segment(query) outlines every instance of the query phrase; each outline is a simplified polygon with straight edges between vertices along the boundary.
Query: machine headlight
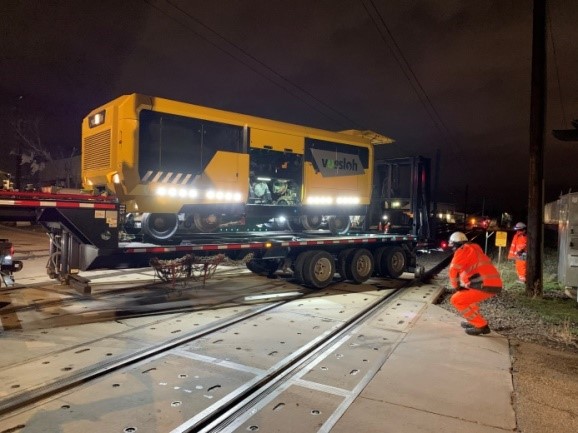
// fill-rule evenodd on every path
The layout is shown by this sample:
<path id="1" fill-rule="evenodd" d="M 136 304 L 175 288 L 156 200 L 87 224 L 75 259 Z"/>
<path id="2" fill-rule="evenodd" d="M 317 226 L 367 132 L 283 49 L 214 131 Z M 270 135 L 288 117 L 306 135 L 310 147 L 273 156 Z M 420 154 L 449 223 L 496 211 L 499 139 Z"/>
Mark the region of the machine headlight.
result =
<path id="1" fill-rule="evenodd" d="M 105 114 L 106 112 L 107 111 L 103 110 L 93 115 L 89 116 L 88 123 L 89 121 L 89 127 L 92 128 L 103 124 L 105 120 Z"/>

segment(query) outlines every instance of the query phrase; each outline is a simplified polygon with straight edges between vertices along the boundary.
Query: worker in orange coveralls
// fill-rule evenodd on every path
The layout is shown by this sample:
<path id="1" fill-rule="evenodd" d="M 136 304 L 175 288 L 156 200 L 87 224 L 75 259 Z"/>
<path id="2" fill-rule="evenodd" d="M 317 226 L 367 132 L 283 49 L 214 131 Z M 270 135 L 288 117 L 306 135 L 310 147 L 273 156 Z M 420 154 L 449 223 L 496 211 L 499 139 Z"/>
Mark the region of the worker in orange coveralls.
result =
<path id="1" fill-rule="evenodd" d="M 450 300 L 452 304 L 466 320 L 460 323 L 468 335 L 476 335 L 487 334 L 491 332 L 487 321 L 480 312 L 478 304 L 500 293 L 502 286 L 502 281 L 498 272 L 487 255 L 485 255 L 480 246 L 469 242 L 465 234 L 461 232 L 454 232 L 449 239 L 449 244 L 455 251 L 449 269 L 449 282 L 452 288 L 456 290 Z"/>
<path id="2" fill-rule="evenodd" d="M 515 267 L 518 278 L 518 282 L 525 284 L 526 282 L 526 271 L 527 265 L 526 261 L 527 243 L 527 226 L 522 222 L 518 222 L 514 227 L 515 233 L 509 250 L 508 259 L 515 260 Z"/>

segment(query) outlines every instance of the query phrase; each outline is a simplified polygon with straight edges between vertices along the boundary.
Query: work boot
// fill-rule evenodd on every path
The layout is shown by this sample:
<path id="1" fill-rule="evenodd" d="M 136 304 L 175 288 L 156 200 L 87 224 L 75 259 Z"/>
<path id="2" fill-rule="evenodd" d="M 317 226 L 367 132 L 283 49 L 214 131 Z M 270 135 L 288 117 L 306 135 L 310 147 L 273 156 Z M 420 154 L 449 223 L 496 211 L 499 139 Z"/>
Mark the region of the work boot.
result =
<path id="1" fill-rule="evenodd" d="M 473 325 L 467 321 L 462 321 L 460 325 L 461 325 L 461 327 L 466 329 L 470 328 L 474 328 L 474 325 Z"/>
<path id="2" fill-rule="evenodd" d="M 489 334 L 491 331 L 488 325 L 485 326 L 480 328 L 475 327 L 467 328 L 466 327 L 465 332 L 469 335 L 476 335 Z"/>

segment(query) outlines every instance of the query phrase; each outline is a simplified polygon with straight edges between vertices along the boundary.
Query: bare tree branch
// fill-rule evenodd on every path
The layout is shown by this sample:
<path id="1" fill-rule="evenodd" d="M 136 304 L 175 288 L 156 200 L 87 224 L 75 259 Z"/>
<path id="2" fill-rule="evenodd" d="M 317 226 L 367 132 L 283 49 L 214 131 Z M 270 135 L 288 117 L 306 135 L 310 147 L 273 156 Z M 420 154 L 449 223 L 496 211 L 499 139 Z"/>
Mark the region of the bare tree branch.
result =
<path id="1" fill-rule="evenodd" d="M 21 146 L 19 150 L 22 154 L 26 153 L 32 156 L 33 159 L 39 162 L 46 162 L 54 160 L 49 150 L 43 145 L 39 129 L 40 122 L 39 118 L 30 119 L 22 118 L 16 118 L 12 123 L 13 128 L 17 136 L 18 141 Z"/>

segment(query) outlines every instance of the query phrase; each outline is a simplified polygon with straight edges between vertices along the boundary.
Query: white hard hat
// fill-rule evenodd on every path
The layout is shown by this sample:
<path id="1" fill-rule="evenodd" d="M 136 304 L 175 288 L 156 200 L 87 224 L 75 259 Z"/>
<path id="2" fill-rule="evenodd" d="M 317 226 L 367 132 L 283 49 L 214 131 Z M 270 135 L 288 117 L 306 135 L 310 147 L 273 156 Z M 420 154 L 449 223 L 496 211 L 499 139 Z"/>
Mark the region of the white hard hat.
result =
<path id="1" fill-rule="evenodd" d="M 456 232 L 452 233 L 449 239 L 449 245 L 452 246 L 457 243 L 464 243 L 468 241 L 467 236 L 462 232 Z"/>
<path id="2" fill-rule="evenodd" d="M 522 230 L 526 229 L 526 224 L 523 223 L 523 222 L 519 222 L 515 224 L 514 229 L 515 230 Z"/>

